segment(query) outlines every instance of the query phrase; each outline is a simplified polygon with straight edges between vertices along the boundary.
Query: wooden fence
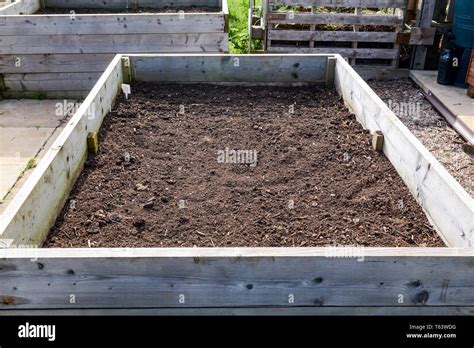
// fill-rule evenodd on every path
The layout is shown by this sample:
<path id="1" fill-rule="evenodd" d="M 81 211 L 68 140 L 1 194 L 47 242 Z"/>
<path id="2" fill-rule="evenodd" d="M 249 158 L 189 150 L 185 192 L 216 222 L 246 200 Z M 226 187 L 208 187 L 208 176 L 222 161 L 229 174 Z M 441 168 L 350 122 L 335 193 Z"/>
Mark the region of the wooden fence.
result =
<path id="1" fill-rule="evenodd" d="M 4 97 L 85 97 L 98 79 L 116 53 L 181 52 L 226 52 L 228 45 L 228 13 L 226 0 L 190 0 L 170 1 L 82 0 L 58 1 L 54 0 L 21 0 L 0 9 L 0 89 Z M 92 14 L 34 15 L 43 6 L 54 8 L 96 8 L 100 9 L 123 8 L 132 3 L 142 7 L 176 6 L 180 7 L 199 6 L 215 7 L 220 9 L 215 12 L 201 13 L 158 13 Z"/>
<path id="2" fill-rule="evenodd" d="M 250 37 L 264 40 L 264 49 L 269 52 L 302 53 L 330 53 L 339 54 L 348 59 L 353 66 L 361 66 L 395 68 L 399 66 L 400 53 L 400 45 L 411 45 L 425 47 L 432 44 L 435 36 L 435 29 L 431 27 L 430 21 L 420 26 L 421 16 L 417 21 L 417 25 L 406 27 L 406 23 L 413 18 L 415 12 L 415 1 L 409 0 L 262 0 L 261 19 L 253 19 L 249 25 Z M 425 11 L 433 14 L 431 6 L 427 6 Z M 434 0 L 425 0 L 424 3 L 434 3 Z"/>

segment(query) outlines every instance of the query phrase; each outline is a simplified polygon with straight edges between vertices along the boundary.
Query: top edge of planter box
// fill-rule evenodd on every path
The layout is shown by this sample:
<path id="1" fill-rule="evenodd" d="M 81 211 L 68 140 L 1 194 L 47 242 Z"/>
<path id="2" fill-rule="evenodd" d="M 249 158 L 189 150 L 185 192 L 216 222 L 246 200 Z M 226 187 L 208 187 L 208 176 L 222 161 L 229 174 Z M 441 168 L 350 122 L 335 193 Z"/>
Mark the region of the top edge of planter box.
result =
<path id="1" fill-rule="evenodd" d="M 65 35 L 106 35 L 155 34 L 175 34 L 198 33 L 205 35 L 228 32 L 229 15 L 227 7 L 227 0 L 215 1 L 215 7 L 221 10 L 210 12 L 179 13 L 179 6 L 175 13 L 100 13 L 101 7 L 97 8 L 98 13 L 82 14 L 34 14 L 40 9 L 39 0 L 22 0 L 0 9 L 0 18 L 1 36 L 5 37 L 0 46 L 0 53 L 5 54 L 69 53 L 88 53 L 88 47 L 94 51 L 93 42 L 81 41 L 81 45 L 86 47 L 82 50 L 78 49 L 73 51 L 61 49 L 61 45 L 48 50 L 47 46 L 55 46 L 48 36 L 53 35 L 58 36 L 58 40 L 64 46 L 73 45 L 78 38 L 72 38 Z M 42 44 L 45 48 L 27 49 L 28 45 L 36 48 L 39 44 L 35 42 L 44 38 L 50 40 Z M 132 53 L 124 42 L 122 50 L 118 49 L 111 53 Z M 160 52 L 147 47 L 144 42 L 142 49 L 135 52 Z M 195 0 L 189 0 L 189 2 L 199 4 L 203 1 Z M 98 46 L 96 53 L 103 53 Z M 8 49 L 9 44 L 16 47 Z M 180 44 L 177 38 L 175 44 Z M 68 45 L 64 41 L 66 37 Z M 28 38 L 34 36 L 39 38 Z"/>
<path id="2" fill-rule="evenodd" d="M 72 119 L 34 171 L 13 201 L 7 208 L 0 222 L 0 238 L 12 240 L 12 245 L 41 245 L 67 198 L 68 194 L 81 170 L 87 151 L 86 138 L 88 133 L 98 131 L 105 116 L 111 108 L 123 82 L 134 81 L 232 83 L 333 83 L 347 105 L 355 114 L 362 125 L 371 131 L 381 131 L 385 137 L 383 151 L 397 171 L 436 229 L 448 246 L 467 248 L 474 246 L 473 233 L 473 199 L 393 113 L 340 55 L 299 54 L 245 55 L 150 54 L 141 55 L 116 56 Z M 50 204 L 37 204 L 46 201 Z"/>

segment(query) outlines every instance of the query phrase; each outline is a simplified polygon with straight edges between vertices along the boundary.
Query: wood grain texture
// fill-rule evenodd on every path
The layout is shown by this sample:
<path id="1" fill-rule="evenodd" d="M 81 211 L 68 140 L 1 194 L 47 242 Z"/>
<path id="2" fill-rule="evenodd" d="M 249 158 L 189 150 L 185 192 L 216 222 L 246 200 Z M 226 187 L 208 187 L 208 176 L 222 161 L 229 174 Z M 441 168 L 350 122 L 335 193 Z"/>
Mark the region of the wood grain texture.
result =
<path id="1" fill-rule="evenodd" d="M 275 6 L 312 6 L 335 7 L 374 7 L 397 8 L 406 8 L 407 4 L 407 0 L 269 0 L 270 5 Z"/>
<path id="2" fill-rule="evenodd" d="M 79 55 L 73 54 L 47 54 L 29 55 L 18 54 L 14 55 L 0 55 L 0 74 L 5 73 L 17 74 L 18 73 L 66 73 L 97 72 L 102 73 L 114 57 L 114 54 L 83 54 Z"/>
<path id="3" fill-rule="evenodd" d="M 272 46 L 268 47 L 268 51 L 275 53 L 279 52 L 283 53 L 287 53 L 292 52 L 299 53 L 332 54 L 339 54 L 345 57 L 349 58 L 372 59 L 396 59 L 398 56 L 398 49 L 378 49 L 356 48 L 323 47 L 316 48 L 298 47 L 289 46 L 285 47 L 281 46 Z"/>
<path id="4" fill-rule="evenodd" d="M 430 252 L 412 256 L 391 255 L 393 249 L 379 249 L 374 252 L 385 256 L 367 255 L 363 259 L 330 257 L 326 248 L 289 248 L 297 250 L 279 253 L 278 248 L 263 248 L 237 249 L 213 251 L 196 248 L 180 251 L 154 249 L 150 250 L 130 249 L 109 250 L 97 249 L 69 251 L 74 256 L 62 257 L 53 249 L 47 249 L 49 256 L 35 258 L 36 252 L 31 249 L 19 258 L 11 249 L 0 262 L 0 297 L 9 298 L 8 304 L 0 301 L 1 309 L 54 308 L 195 308 L 284 307 L 345 307 L 350 306 L 373 307 L 435 308 L 447 306 L 470 307 L 474 300 L 474 281 L 473 254 L 464 252 L 454 257 L 455 250 L 444 249 L 435 252 L 436 256 L 428 256 Z M 76 303 L 69 303 L 70 294 L 75 294 Z M 290 294 L 295 302 L 289 302 Z"/>
<path id="5" fill-rule="evenodd" d="M 91 54 L 106 53 L 173 52 L 214 52 L 219 51 L 223 52 L 227 50 L 228 33 L 191 33 L 189 34 L 153 34 L 119 35 L 56 35 L 34 36 L 0 36 L 0 54 L 80 54 L 87 53 Z"/>
<path id="6" fill-rule="evenodd" d="M 395 42 L 397 34 L 393 32 L 360 32 L 338 31 L 318 31 L 296 30 L 268 30 L 268 38 L 272 40 L 297 41 L 305 41 L 309 40 L 318 41 L 331 41 L 350 42 L 354 41 L 363 42 Z"/>
<path id="7" fill-rule="evenodd" d="M 290 83 L 305 82 L 324 82 L 326 78 L 326 67 L 328 57 L 324 55 L 320 56 L 286 55 L 178 55 L 131 55 L 132 74 L 136 80 L 141 81 L 193 82 L 282 82 Z"/>
<path id="8" fill-rule="evenodd" d="M 395 15 L 359 15 L 351 14 L 329 13 L 316 13 L 312 14 L 308 13 L 292 13 L 290 19 L 290 13 L 286 12 L 271 12 L 267 14 L 268 23 L 299 24 L 339 24 L 343 23 L 349 25 L 387 25 L 387 26 L 403 24 L 403 19 Z"/>
<path id="9" fill-rule="evenodd" d="M 141 7 L 155 8 L 170 7 L 187 7 L 192 6 L 215 7 L 219 7 L 219 0 L 158 0 L 160 1 L 152 0 L 136 0 L 132 2 L 131 0 L 45 0 L 45 7 L 60 8 L 112 8 L 116 9 L 119 8 L 130 8 L 134 6 Z"/>
<path id="10" fill-rule="evenodd" d="M 76 14 L 73 20 L 69 15 L 45 15 L 23 16 L 0 16 L 0 32 L 2 36 L 15 36 L 70 35 L 113 35 L 150 34 L 201 33 L 224 32 L 224 13 L 188 13 L 183 16 L 177 13 L 137 14 L 131 14 Z"/>

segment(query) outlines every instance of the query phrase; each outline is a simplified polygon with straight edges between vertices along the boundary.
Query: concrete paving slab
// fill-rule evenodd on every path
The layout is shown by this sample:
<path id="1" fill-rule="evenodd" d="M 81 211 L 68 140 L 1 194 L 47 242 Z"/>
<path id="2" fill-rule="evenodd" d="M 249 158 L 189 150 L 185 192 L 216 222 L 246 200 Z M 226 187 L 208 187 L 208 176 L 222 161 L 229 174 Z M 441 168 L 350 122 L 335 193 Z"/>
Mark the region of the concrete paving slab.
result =
<path id="1" fill-rule="evenodd" d="M 463 137 L 471 143 L 474 143 L 474 99 L 470 98 L 466 95 L 466 89 L 450 86 L 441 85 L 437 83 L 437 71 L 425 71 L 411 70 L 410 76 L 423 90 L 426 94 L 428 99 L 433 105 Z M 434 97 L 433 102 L 431 96 Z"/>
<path id="2" fill-rule="evenodd" d="M 33 170 L 25 170 L 31 160 L 38 163 L 62 129 L 69 115 L 60 114 L 56 113 L 58 104 L 64 104 L 64 100 L 2 100 L 0 104 L 0 204 L 0 214 L 4 209 L 9 196 L 15 193 Z"/>

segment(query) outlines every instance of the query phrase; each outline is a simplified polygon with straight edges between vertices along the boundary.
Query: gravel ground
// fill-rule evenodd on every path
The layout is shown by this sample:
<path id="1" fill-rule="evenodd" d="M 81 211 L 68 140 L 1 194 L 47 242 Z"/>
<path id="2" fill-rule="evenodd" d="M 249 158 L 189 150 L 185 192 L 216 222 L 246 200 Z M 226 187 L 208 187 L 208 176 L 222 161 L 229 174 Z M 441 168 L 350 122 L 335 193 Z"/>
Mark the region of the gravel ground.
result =
<path id="1" fill-rule="evenodd" d="M 400 119 L 438 160 L 442 164 L 465 189 L 472 196 L 474 196 L 474 184 L 472 179 L 474 176 L 474 171 L 473 158 L 463 151 L 462 145 L 466 142 L 432 106 L 429 101 L 425 99 L 420 88 L 414 82 L 407 78 L 389 81 L 370 81 L 369 84 L 374 90 L 391 108 Z"/>

